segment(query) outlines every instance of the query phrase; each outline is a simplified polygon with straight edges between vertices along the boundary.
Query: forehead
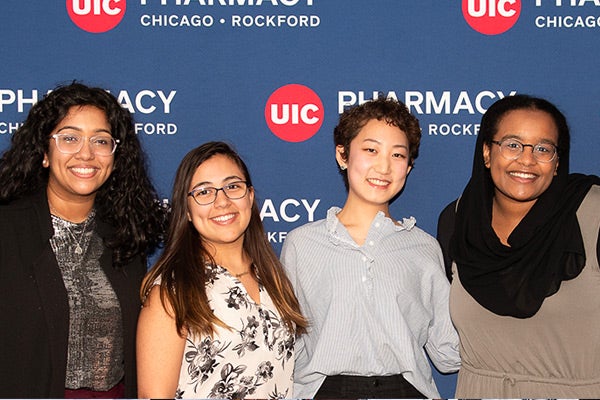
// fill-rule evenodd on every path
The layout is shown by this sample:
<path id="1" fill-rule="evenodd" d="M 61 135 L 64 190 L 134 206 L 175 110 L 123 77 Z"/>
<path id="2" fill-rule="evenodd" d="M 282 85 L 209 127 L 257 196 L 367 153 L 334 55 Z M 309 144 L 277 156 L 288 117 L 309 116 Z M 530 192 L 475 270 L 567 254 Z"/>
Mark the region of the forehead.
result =
<path id="1" fill-rule="evenodd" d="M 107 122 L 107 117 L 105 111 L 95 106 L 91 105 L 76 105 L 70 107 L 67 112 L 66 116 L 58 123 L 60 124 L 66 121 L 74 119 L 88 118 L 101 119 Z"/>
<path id="2" fill-rule="evenodd" d="M 219 184 L 225 181 L 236 179 L 245 179 L 243 172 L 234 160 L 222 154 L 218 154 L 209 158 L 196 168 L 191 180 L 191 185 L 193 186 L 199 183 L 210 183 Z"/>
<path id="3" fill-rule="evenodd" d="M 508 136 L 530 140 L 535 140 L 539 141 L 544 140 L 555 142 L 558 140 L 558 129 L 552 116 L 546 112 L 540 110 L 522 109 L 508 112 L 499 122 L 496 137 L 498 139 Z"/>
<path id="4" fill-rule="evenodd" d="M 383 144 L 394 146 L 398 145 L 403 146 L 408 146 L 408 139 L 404 131 L 395 125 L 391 125 L 384 121 L 383 120 L 371 119 L 360 129 L 353 142 L 361 142 L 367 140 L 374 140 Z"/>
<path id="5" fill-rule="evenodd" d="M 62 120 L 59 121 L 54 128 L 53 131 L 70 128 L 81 131 L 100 132 L 106 132 L 110 133 L 111 127 L 109 123 L 105 112 L 99 108 L 89 105 L 82 106 L 78 105 L 70 107 L 67 113 Z"/>

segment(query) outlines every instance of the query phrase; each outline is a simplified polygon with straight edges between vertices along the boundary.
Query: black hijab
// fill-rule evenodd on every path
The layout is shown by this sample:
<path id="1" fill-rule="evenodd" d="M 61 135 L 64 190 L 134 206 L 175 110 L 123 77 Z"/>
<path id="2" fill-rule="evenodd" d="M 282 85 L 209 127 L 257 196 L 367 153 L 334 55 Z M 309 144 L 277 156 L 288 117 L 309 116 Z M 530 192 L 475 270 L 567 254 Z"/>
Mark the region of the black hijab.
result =
<path id="1" fill-rule="evenodd" d="M 456 263 L 462 285 L 479 304 L 496 314 L 524 318 L 533 316 L 540 308 L 545 298 L 557 292 L 562 281 L 576 277 L 583 269 L 586 259 L 583 241 L 576 212 L 592 184 L 600 184 L 600 177 L 569 173 L 569 133 L 565 118 L 552 104 L 544 100 L 523 95 L 505 97 L 492 105 L 483 117 L 474 155 L 472 175 L 460 199 L 457 211 L 455 228 L 450 246 L 450 255 Z M 506 113 L 518 109 L 536 109 L 547 112 L 552 116 L 559 130 L 559 164 L 557 173 L 548 189 L 544 192 L 508 238 L 509 247 L 502 244 L 492 228 L 491 224 L 494 187 L 489 170 L 484 166 L 483 145 L 491 140 L 496 132 L 498 123 Z"/>

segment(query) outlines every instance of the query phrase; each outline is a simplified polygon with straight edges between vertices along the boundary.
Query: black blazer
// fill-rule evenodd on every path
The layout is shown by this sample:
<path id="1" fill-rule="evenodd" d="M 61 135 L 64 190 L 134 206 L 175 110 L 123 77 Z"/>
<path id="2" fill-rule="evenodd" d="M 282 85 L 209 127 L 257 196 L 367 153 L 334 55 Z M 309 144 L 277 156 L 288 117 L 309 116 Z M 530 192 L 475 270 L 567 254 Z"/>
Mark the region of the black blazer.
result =
<path id="1" fill-rule="evenodd" d="M 53 231 L 47 199 L 45 192 L 0 207 L 0 324 L 0 397 L 17 398 L 63 398 L 65 393 L 65 381 L 69 323 L 69 308 L 67 295 L 59 267 L 49 242 Z M 135 358 L 135 338 L 138 314 L 140 309 L 139 290 L 146 268 L 146 261 L 139 258 L 121 270 L 112 267 L 112 251 L 106 250 L 99 261 L 119 300 L 123 321 L 125 361 L 125 391 L 128 398 L 137 398 L 137 388 Z M 98 234 L 104 238 L 111 232 L 111 227 L 99 221 L 97 225 Z"/>

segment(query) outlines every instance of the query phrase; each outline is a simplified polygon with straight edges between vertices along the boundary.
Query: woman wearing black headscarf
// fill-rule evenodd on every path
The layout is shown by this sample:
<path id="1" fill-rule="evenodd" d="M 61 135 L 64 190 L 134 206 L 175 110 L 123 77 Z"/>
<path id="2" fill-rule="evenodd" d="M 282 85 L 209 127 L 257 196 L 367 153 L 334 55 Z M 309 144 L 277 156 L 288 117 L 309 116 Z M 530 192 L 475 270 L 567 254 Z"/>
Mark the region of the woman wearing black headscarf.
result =
<path id="1" fill-rule="evenodd" d="M 452 280 L 450 299 L 451 314 L 460 336 L 462 365 L 457 384 L 456 397 L 496 397 L 527 398 L 538 397 L 597 398 L 600 394 L 600 257 L 600 177 L 569 173 L 569 129 L 564 115 L 552 104 L 545 100 L 524 95 L 503 98 L 493 104 L 483 117 L 477 142 L 471 178 L 460 198 L 448 206 L 440 215 L 438 237 L 445 253 L 447 270 Z"/>

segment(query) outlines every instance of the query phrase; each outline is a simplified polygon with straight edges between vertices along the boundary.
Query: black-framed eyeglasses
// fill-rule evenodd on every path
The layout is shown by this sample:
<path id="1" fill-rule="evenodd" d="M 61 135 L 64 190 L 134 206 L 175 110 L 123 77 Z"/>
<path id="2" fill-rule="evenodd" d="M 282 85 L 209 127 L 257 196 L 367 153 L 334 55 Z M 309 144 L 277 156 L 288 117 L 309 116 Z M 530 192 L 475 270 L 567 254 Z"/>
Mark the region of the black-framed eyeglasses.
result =
<path id="1" fill-rule="evenodd" d="M 78 133 L 62 133 L 58 134 L 53 134 L 51 137 L 55 140 L 58 151 L 65 154 L 74 154 L 79 152 L 83 147 L 85 140 L 89 140 L 91 146 L 91 150 L 95 155 L 106 156 L 112 155 L 115 151 L 119 140 L 113 138 L 113 137 L 105 135 L 98 135 L 87 138 Z"/>
<path id="2" fill-rule="evenodd" d="M 220 188 L 210 187 L 205 187 L 201 186 L 194 189 L 187 194 L 191 196 L 198 205 L 208 205 L 213 203 L 216 199 L 219 191 L 221 191 L 231 200 L 241 199 L 248 193 L 248 186 L 246 181 L 235 181 L 227 184 Z"/>
<path id="3" fill-rule="evenodd" d="M 498 145 L 500 148 L 500 152 L 503 157 L 508 160 L 516 160 L 522 155 L 525 147 L 531 147 L 533 156 L 538 162 L 547 163 L 553 161 L 556 157 L 559 149 L 551 143 L 541 142 L 537 144 L 525 144 L 513 138 L 507 138 L 500 141 L 491 140 L 491 143 Z"/>

